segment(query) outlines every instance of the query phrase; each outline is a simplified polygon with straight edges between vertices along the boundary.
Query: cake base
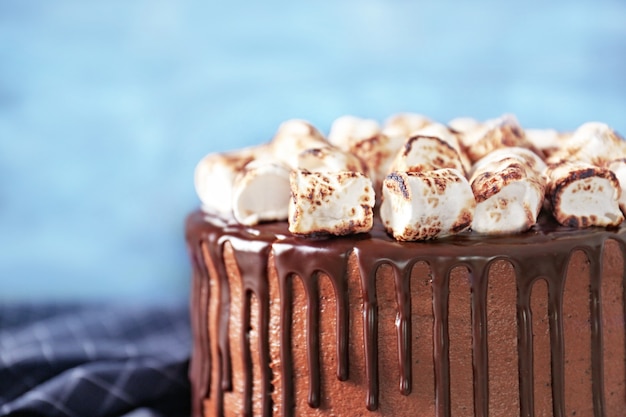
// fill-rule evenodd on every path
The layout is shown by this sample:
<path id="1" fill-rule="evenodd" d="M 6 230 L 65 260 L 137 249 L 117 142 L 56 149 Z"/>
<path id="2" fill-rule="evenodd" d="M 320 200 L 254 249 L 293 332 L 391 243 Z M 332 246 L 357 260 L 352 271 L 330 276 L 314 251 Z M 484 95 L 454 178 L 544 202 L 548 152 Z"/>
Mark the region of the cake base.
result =
<path id="1" fill-rule="evenodd" d="M 192 316 L 194 343 L 190 374 L 193 390 L 194 416 L 514 416 L 622 416 L 626 407 L 626 340 L 624 292 L 624 263 L 626 228 L 576 230 L 557 226 L 546 216 L 528 233 L 497 237 L 478 236 L 469 233 L 435 241 L 403 243 L 389 238 L 378 222 L 371 233 L 349 237 L 309 239 L 289 235 L 286 222 L 249 227 L 240 226 L 198 211 L 187 219 L 187 240 L 193 265 Z"/>

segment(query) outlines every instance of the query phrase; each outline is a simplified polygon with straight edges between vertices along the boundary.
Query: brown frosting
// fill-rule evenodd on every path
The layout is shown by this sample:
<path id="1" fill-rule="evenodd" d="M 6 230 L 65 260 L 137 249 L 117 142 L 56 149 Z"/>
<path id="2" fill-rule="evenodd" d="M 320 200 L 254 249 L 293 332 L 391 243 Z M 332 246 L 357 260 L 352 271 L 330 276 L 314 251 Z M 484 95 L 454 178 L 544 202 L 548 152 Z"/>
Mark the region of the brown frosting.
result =
<path id="1" fill-rule="evenodd" d="M 589 303 L 590 316 L 592 401 L 594 416 L 607 416 L 605 377 L 602 299 L 603 253 L 607 241 L 615 241 L 623 257 L 626 247 L 626 227 L 575 229 L 559 226 L 551 217 L 543 215 L 532 229 L 525 233 L 502 236 L 481 236 L 470 232 L 429 242 L 398 242 L 387 235 L 378 220 L 370 233 L 343 237 L 304 238 L 290 235 L 285 222 L 246 227 L 197 211 L 187 218 L 187 240 L 194 271 L 191 305 L 194 342 L 190 373 L 193 389 L 194 416 L 203 416 L 203 400 L 216 393 L 214 416 L 225 415 L 223 396 L 234 388 L 230 340 L 228 336 L 231 305 L 227 270 L 224 260 L 224 245 L 229 242 L 240 273 L 243 293 L 253 295 L 258 303 L 258 351 L 261 375 L 260 415 L 270 416 L 274 407 L 271 394 L 273 377 L 270 365 L 270 300 L 267 273 L 271 256 L 279 282 L 281 304 L 280 319 L 281 404 L 276 404 L 284 416 L 296 415 L 292 380 L 294 375 L 291 341 L 292 295 L 288 281 L 294 274 L 302 278 L 307 301 L 306 354 L 308 365 L 308 405 L 313 408 L 320 407 L 320 364 L 319 299 L 316 278 L 321 274 L 330 277 L 336 296 L 336 376 L 339 381 L 350 380 L 349 323 L 350 308 L 346 280 L 350 257 L 355 257 L 360 277 L 363 305 L 363 343 L 367 391 L 362 405 L 372 412 L 379 407 L 379 325 L 376 274 L 379 267 L 386 265 L 392 268 L 397 302 L 396 328 L 400 394 L 411 394 L 417 375 L 413 375 L 411 298 L 410 279 L 415 264 L 424 262 L 429 266 L 432 279 L 433 353 L 435 392 L 435 412 L 438 417 L 452 416 L 451 394 L 449 314 L 450 274 L 459 266 L 466 268 L 470 279 L 474 416 L 489 416 L 489 364 L 487 294 L 490 267 L 500 261 L 509 262 L 515 271 L 519 383 L 519 408 L 521 416 L 535 416 L 534 359 L 531 295 L 535 282 L 542 279 L 546 281 L 551 374 L 552 410 L 554 416 L 565 416 L 565 400 L 564 293 L 571 257 L 579 250 L 586 254 L 590 274 Z M 253 415 L 252 349 L 244 341 L 241 350 L 243 354 L 243 415 Z M 209 274 L 202 248 L 207 249 L 219 286 L 219 306 L 209 306 Z M 242 297 L 242 327 L 247 328 L 251 319 L 250 295 Z M 209 339 L 209 308 L 217 308 L 217 341 Z M 616 329 L 624 331 L 624 277 L 622 273 L 621 295 L 622 315 Z M 219 387 L 210 387 L 213 366 L 218 366 Z M 626 397 L 620 401 L 626 409 Z"/>

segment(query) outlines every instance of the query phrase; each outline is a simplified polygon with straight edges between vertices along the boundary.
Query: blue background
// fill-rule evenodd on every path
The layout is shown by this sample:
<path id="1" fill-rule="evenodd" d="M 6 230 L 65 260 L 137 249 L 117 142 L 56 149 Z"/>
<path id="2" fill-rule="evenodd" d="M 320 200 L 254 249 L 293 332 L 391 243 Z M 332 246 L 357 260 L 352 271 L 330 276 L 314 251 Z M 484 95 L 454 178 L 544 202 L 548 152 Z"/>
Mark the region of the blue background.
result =
<path id="1" fill-rule="evenodd" d="M 626 133 L 626 1 L 535 1 L 508 3 L 486 0 L 470 2 L 385 1 L 381 0 L 294 2 L 227 2 L 140 0 L 82 1 L 2 0 L 0 4 L 0 300 L 33 300 L 112 299 L 154 301 L 188 297 L 190 271 L 183 235 L 184 216 L 198 206 L 192 181 L 195 164 L 206 153 L 268 141 L 280 122 L 293 117 L 308 119 L 325 132 L 335 117 L 348 114 L 381 119 L 400 111 L 415 111 L 444 122 L 454 117 L 467 115 L 482 119 L 512 111 L 525 127 L 552 127 L 568 131 L 589 120 L 603 121 Z"/>

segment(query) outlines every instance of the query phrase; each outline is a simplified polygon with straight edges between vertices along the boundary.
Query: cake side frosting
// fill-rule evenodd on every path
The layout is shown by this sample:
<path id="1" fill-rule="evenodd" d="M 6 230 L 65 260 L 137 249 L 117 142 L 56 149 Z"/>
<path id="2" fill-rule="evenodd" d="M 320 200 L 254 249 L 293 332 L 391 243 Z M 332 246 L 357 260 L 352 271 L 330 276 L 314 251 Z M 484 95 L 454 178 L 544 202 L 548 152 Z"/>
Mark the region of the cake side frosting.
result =
<path id="1" fill-rule="evenodd" d="M 452 287 L 451 274 L 461 275 L 469 282 L 470 300 L 472 380 L 471 384 L 473 415 L 484 416 L 497 395 L 497 387 L 490 386 L 490 359 L 487 308 L 489 292 L 491 266 L 509 262 L 516 286 L 516 355 L 518 363 L 518 403 L 520 415 L 533 415 L 537 406 L 533 338 L 531 295 L 536 282 L 546 282 L 550 356 L 550 394 L 555 415 L 562 415 L 569 407 L 565 399 L 573 386 L 565 381 L 567 370 L 564 326 L 569 322 L 563 312 L 567 282 L 578 277 L 568 266 L 575 253 L 584 253 L 582 264 L 589 267 L 589 350 L 589 373 L 590 407 L 596 414 L 610 416 L 626 404 L 624 389 L 624 371 L 610 382 L 610 389 L 621 391 L 620 396 L 607 395 L 604 354 L 615 351 L 623 356 L 620 364 L 613 356 L 609 368 L 623 366 L 624 340 L 607 335 L 624 332 L 623 273 L 610 279 L 618 282 L 621 293 L 615 300 L 600 290 L 605 278 L 603 253 L 606 241 L 619 243 L 610 245 L 610 255 L 623 264 L 626 227 L 612 229 L 594 228 L 575 231 L 558 225 L 546 215 L 532 230 L 524 234 L 484 238 L 468 233 L 432 242 L 398 242 L 388 236 L 378 221 L 369 234 L 332 239 L 305 239 L 289 234 L 286 223 L 273 223 L 252 227 L 230 224 L 197 211 L 188 218 L 187 237 L 194 264 L 194 291 L 200 289 L 192 307 L 196 343 L 191 369 L 195 406 L 200 410 L 203 397 L 209 399 L 205 416 L 233 415 L 224 408 L 223 400 L 232 395 L 233 379 L 242 382 L 242 415 L 330 415 L 341 411 L 328 408 L 329 397 L 343 395 L 338 392 L 324 393 L 320 373 L 330 364 L 320 363 L 318 282 L 321 274 L 332 282 L 336 315 L 333 374 L 345 392 L 358 392 L 349 405 L 375 415 L 405 415 L 388 402 L 391 395 L 401 403 L 416 404 L 415 396 L 429 396 L 412 389 L 421 376 L 413 374 L 413 361 L 429 359 L 412 357 L 418 344 L 432 344 L 434 385 L 433 413 L 424 415 L 455 416 L 454 380 L 451 376 L 450 354 L 449 303 L 459 303 L 450 292 Z M 412 269 L 423 263 L 428 264 L 432 296 L 432 339 L 412 334 L 415 307 L 409 302 L 415 289 L 410 288 Z M 239 321 L 238 329 L 249 329 L 251 294 L 258 304 L 256 318 L 257 346 L 248 345 L 249 332 L 242 330 L 237 336 L 243 363 L 249 363 L 254 355 L 260 365 L 256 376 L 245 366 L 236 373 L 232 371 L 232 341 L 233 323 Z M 292 329 L 290 323 L 294 313 L 291 301 L 294 275 L 301 280 L 306 296 L 306 317 L 303 328 Z M 377 299 L 377 275 L 383 264 L 390 268 L 385 284 L 395 289 L 395 305 L 380 305 Z M 379 339 L 379 313 L 391 308 L 395 320 L 396 338 L 382 343 Z M 304 358 L 305 390 L 295 388 L 294 356 Z M 242 317 L 229 316 L 233 300 L 229 291 L 233 285 L 240 285 Z M 224 245 L 230 245 L 239 274 L 226 272 Z M 352 325 L 355 313 L 362 316 L 362 340 L 354 340 Z M 351 378 L 360 365 L 365 376 L 355 388 Z M 353 344 L 362 349 L 362 359 L 350 360 Z M 602 308 L 610 312 L 621 311 L 622 316 L 603 317 Z M 210 278 L 214 292 L 219 287 L 219 294 L 207 295 Z M 207 355 L 211 344 L 217 344 L 216 355 Z M 260 393 L 258 405 L 252 398 L 255 388 Z M 348 299 L 356 284 L 358 297 Z M 305 344 L 294 349 L 294 337 Z M 217 322 L 209 336 L 210 320 Z M 389 348 L 396 358 L 389 364 Z M 269 297 L 277 289 L 277 299 Z"/>

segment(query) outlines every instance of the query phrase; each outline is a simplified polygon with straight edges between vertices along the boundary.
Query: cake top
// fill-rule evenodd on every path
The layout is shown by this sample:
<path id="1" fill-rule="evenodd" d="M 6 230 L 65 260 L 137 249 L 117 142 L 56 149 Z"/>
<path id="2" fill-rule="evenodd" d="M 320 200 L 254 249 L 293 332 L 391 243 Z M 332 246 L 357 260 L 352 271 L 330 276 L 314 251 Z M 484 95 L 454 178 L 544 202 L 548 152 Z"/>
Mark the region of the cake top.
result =
<path id="1" fill-rule="evenodd" d="M 374 120 L 345 116 L 335 120 L 326 136 L 308 122 L 301 120 L 289 120 L 280 125 L 273 138 L 266 143 L 230 152 L 209 154 L 200 161 L 195 170 L 195 187 L 204 209 L 246 225 L 287 220 L 291 234 L 307 236 L 324 234 L 339 235 L 369 232 L 374 225 L 374 212 L 378 211 L 383 227 L 390 236 L 401 241 L 427 240 L 468 231 L 477 234 L 507 234 L 524 232 L 535 224 L 542 210 L 549 213 L 561 225 L 579 228 L 593 226 L 608 227 L 622 224 L 626 208 L 626 193 L 622 193 L 622 186 L 626 186 L 626 141 L 606 124 L 595 122 L 585 123 L 573 132 L 559 132 L 549 129 L 523 129 L 513 115 L 504 115 L 496 119 L 481 121 L 469 118 L 456 118 L 443 125 L 419 114 L 403 113 L 391 117 L 381 124 Z"/>

